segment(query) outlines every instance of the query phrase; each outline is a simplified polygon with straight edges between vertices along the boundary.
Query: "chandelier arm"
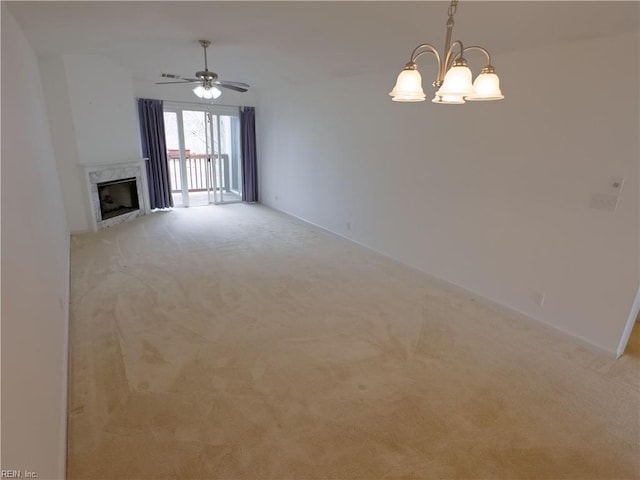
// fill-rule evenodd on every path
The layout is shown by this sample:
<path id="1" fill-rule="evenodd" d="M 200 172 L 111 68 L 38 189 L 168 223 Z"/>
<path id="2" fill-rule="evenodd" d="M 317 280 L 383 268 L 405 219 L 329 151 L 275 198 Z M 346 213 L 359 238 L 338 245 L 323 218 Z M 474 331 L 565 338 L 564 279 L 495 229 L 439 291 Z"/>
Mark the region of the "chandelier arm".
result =
<path id="1" fill-rule="evenodd" d="M 436 79 L 433 83 L 434 86 L 441 84 L 441 76 L 442 64 L 440 54 L 434 46 L 430 44 L 422 44 L 417 47 L 413 50 L 411 57 L 411 62 L 414 66 L 418 58 L 423 55 L 429 53 L 435 56 L 438 64 Z"/>
<path id="2" fill-rule="evenodd" d="M 452 44 L 446 54 L 445 61 L 443 62 L 441 75 L 443 80 L 445 74 L 451 67 L 453 63 L 458 57 L 461 59 L 463 58 L 463 53 L 465 49 L 462 42 L 456 39 Z M 459 47 L 459 51 L 456 56 L 455 47 L 457 46 Z"/>
<path id="3" fill-rule="evenodd" d="M 465 47 L 463 51 L 465 52 L 471 50 L 476 50 L 480 51 L 484 53 L 487 59 L 487 65 L 490 66 L 492 65 L 491 60 L 491 56 L 489 52 L 484 48 L 480 46 L 474 46 Z"/>
<path id="4" fill-rule="evenodd" d="M 416 47 L 413 51 L 411 55 L 411 63 L 415 63 L 417 59 L 421 56 L 426 53 L 432 53 L 437 59 L 440 65 L 440 56 L 437 50 L 433 45 L 429 44 L 421 44 Z"/>

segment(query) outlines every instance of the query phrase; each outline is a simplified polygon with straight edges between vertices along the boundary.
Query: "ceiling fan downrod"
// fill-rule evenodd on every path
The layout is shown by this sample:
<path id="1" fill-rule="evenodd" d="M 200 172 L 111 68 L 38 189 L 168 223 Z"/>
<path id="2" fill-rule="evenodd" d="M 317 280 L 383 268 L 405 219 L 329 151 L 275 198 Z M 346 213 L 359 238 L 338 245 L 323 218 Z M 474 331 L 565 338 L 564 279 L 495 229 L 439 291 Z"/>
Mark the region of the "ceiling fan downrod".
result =
<path id="1" fill-rule="evenodd" d="M 204 55 L 205 71 L 208 71 L 207 56 L 207 54 L 206 49 L 210 46 L 211 42 L 208 40 L 199 40 L 199 42 L 203 48 L 204 50 Z"/>

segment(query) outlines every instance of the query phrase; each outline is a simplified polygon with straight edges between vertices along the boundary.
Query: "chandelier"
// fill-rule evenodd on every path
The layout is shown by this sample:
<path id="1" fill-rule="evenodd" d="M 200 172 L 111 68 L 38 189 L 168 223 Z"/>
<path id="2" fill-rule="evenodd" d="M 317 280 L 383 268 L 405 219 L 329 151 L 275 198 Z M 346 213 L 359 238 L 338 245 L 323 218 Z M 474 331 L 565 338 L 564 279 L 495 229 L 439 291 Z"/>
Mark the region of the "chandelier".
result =
<path id="1" fill-rule="evenodd" d="M 419 57 L 425 54 L 434 54 L 438 63 L 438 72 L 433 85 L 437 90 L 431 102 L 442 104 L 463 104 L 467 101 L 486 101 L 503 99 L 499 84 L 499 79 L 491 62 L 491 57 L 488 51 L 480 46 L 471 46 L 465 47 L 460 40 L 451 41 L 454 22 L 453 17 L 456 11 L 458 0 L 452 0 L 448 10 L 448 16 L 446 36 L 443 58 L 432 44 L 420 44 L 413 50 L 410 60 L 399 75 L 393 89 L 389 94 L 395 102 L 415 102 L 424 101 L 426 96 L 422 88 L 422 81 L 416 62 Z M 469 51 L 481 51 L 486 57 L 487 63 L 472 84 L 472 74 L 463 55 Z"/>

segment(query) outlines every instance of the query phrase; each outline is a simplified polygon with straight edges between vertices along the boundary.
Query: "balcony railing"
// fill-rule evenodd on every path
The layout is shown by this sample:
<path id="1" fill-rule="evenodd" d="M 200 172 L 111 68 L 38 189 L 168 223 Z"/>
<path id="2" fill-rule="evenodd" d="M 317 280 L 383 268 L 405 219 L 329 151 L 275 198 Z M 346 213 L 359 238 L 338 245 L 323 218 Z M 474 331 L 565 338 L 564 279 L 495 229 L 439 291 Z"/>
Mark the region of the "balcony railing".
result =
<path id="1" fill-rule="evenodd" d="M 207 163 L 212 159 L 217 159 L 218 155 L 196 154 L 190 154 L 185 158 L 186 168 L 186 179 L 189 192 L 207 191 Z M 168 159 L 169 174 L 171 184 L 172 192 L 180 192 L 182 189 L 182 173 L 179 156 L 169 154 Z M 218 167 L 215 171 L 218 189 L 223 185 L 228 189 L 229 161 L 229 154 L 222 154 L 220 157 L 222 161 L 222 173 Z M 212 182 L 212 178 L 209 178 L 210 188 L 213 188 Z M 220 181 L 224 178 L 224 184 Z"/>

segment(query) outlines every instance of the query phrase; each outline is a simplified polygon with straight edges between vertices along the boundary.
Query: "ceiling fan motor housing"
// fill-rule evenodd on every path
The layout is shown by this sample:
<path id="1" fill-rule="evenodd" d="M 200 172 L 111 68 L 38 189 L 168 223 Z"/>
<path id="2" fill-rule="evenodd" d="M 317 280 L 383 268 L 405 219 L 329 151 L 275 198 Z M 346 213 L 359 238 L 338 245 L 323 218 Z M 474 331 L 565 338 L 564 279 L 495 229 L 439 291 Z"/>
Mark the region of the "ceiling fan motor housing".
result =
<path id="1" fill-rule="evenodd" d="M 218 76 L 216 73 L 206 70 L 204 71 L 199 71 L 195 73 L 196 77 L 202 79 L 202 80 L 213 81 L 217 80 Z"/>

